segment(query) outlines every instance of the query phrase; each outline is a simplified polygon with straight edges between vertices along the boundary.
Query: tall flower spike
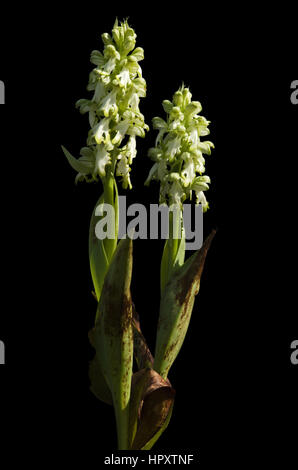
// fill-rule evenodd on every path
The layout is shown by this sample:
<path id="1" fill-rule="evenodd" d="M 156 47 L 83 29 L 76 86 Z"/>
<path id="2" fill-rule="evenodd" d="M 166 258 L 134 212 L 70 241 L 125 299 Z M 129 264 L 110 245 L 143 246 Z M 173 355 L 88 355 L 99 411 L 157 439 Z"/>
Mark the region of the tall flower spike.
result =
<path id="1" fill-rule="evenodd" d="M 210 178 L 206 175 L 202 175 L 205 171 L 205 160 L 203 154 L 210 154 L 214 144 L 209 141 L 201 141 L 200 138 L 209 134 L 208 126 L 210 122 L 200 115 L 203 106 L 197 101 L 191 101 L 192 96 L 189 89 L 182 86 L 173 96 L 172 102 L 168 100 L 163 100 L 163 108 L 167 115 L 166 121 L 159 117 L 153 118 L 153 127 L 159 131 L 154 148 L 149 149 L 148 155 L 155 163 L 151 169 L 145 184 L 148 185 L 152 179 L 160 181 L 160 203 L 173 204 L 181 204 L 187 199 L 192 197 L 192 192 L 196 193 L 196 204 L 202 203 L 203 211 L 208 210 L 208 204 L 204 192 L 209 189 Z"/>
<path id="2" fill-rule="evenodd" d="M 81 157 L 75 159 L 63 146 L 62 148 L 71 166 L 78 172 L 76 180 L 97 181 L 98 177 L 104 179 L 108 165 L 114 174 L 121 177 L 123 188 L 131 187 L 130 174 L 132 161 L 136 154 L 136 136 L 145 137 L 145 132 L 150 128 L 145 124 L 143 115 L 139 109 L 140 98 L 146 96 L 146 83 L 142 75 L 142 71 L 138 62 L 144 58 L 143 49 L 139 47 L 135 48 L 136 34 L 126 21 L 119 24 L 116 19 L 111 35 L 105 33 L 101 36 L 104 44 L 103 54 L 95 49 L 91 54 L 90 62 L 96 66 L 90 73 L 87 90 L 94 92 L 92 99 L 80 99 L 76 104 L 82 114 L 88 113 L 90 126 L 87 142 L 87 146 L 81 149 Z"/>

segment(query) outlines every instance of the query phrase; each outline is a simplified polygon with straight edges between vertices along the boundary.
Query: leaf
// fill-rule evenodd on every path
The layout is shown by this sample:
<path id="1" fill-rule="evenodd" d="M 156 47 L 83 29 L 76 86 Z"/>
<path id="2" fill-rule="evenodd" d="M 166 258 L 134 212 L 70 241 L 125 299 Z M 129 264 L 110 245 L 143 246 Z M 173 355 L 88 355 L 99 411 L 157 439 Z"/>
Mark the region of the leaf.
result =
<path id="1" fill-rule="evenodd" d="M 151 448 L 166 428 L 169 421 L 175 398 L 175 391 L 168 380 L 164 380 L 157 372 L 152 369 L 148 368 L 139 371 L 133 375 L 132 385 L 131 418 L 130 422 L 135 424 L 136 415 L 138 419 L 137 430 L 131 448 L 134 450 L 146 450 Z"/>
<path id="2" fill-rule="evenodd" d="M 169 280 L 169 253 L 170 245 L 169 240 L 166 240 L 163 251 L 160 276 L 161 282 L 161 294 Z M 182 226 L 182 231 L 181 238 L 179 241 L 179 245 L 175 259 L 173 269 L 174 271 L 183 265 L 185 257 L 185 231 Z"/>
<path id="3" fill-rule="evenodd" d="M 88 174 L 93 171 L 93 166 L 92 162 L 85 161 L 87 160 L 82 161 L 73 157 L 64 146 L 61 146 L 65 156 L 72 167 L 75 170 L 79 173 L 83 174 L 84 175 Z"/>
<path id="4" fill-rule="evenodd" d="M 89 378 L 91 383 L 90 385 L 90 389 L 95 396 L 97 398 L 107 404 L 112 405 L 113 401 L 111 393 L 109 388 L 102 373 L 100 363 L 96 355 L 95 356 L 89 365 Z"/>
<path id="5" fill-rule="evenodd" d="M 91 218 L 89 232 L 89 255 L 90 269 L 97 300 L 101 299 L 100 298 L 105 276 L 107 272 L 109 264 L 105 250 L 104 244 L 104 240 L 101 240 L 96 237 L 95 228 L 97 221 L 95 214 L 96 207 L 103 202 L 103 193 L 97 203 L 93 211 Z"/>
<path id="6" fill-rule="evenodd" d="M 89 378 L 91 383 L 90 385 L 90 389 L 95 396 L 95 397 L 104 402 L 112 406 L 113 402 L 111 393 L 109 388 L 103 375 L 98 357 L 95 354 L 95 356 L 89 365 Z"/>
<path id="7" fill-rule="evenodd" d="M 152 368 L 153 366 L 154 359 L 143 335 L 140 326 L 139 317 L 137 313 L 133 303 L 133 328 L 134 350 L 134 355 L 138 368 L 139 369 L 148 368 Z"/>
<path id="8" fill-rule="evenodd" d="M 195 298 L 199 290 L 201 277 L 207 253 L 215 233 L 214 229 L 206 240 L 201 248 L 178 269 L 174 273 L 166 288 L 163 292 L 161 298 L 155 353 L 154 368 L 163 378 L 167 377 L 169 370 L 176 358 L 181 348 L 189 325 Z"/>
<path id="9" fill-rule="evenodd" d="M 132 379 L 132 383 L 130 403 L 129 431 L 129 447 L 131 447 L 136 435 L 138 425 L 138 421 L 140 410 L 141 405 L 143 400 L 144 390 L 147 384 L 148 380 L 147 371 L 148 369 L 142 369 L 141 373 L 134 373 Z"/>
<path id="10" fill-rule="evenodd" d="M 100 197 L 96 204 L 91 217 L 89 231 L 89 253 L 90 269 L 92 278 L 97 300 L 99 301 L 105 277 L 112 257 L 116 249 L 118 240 L 119 211 L 118 192 L 117 185 L 114 179 L 111 181 L 113 189 L 113 198 L 115 217 L 115 238 L 101 240 L 96 237 L 95 228 L 99 218 L 95 214 L 96 208 L 104 202 L 104 192 Z"/>
<path id="11" fill-rule="evenodd" d="M 111 405 L 113 404 L 113 401 L 111 393 L 103 374 L 102 369 L 100 358 L 96 354 L 92 360 L 89 364 L 89 370 L 90 388 L 91 392 L 95 395 L 95 397 L 104 402 Z M 95 332 L 95 328 L 89 331 L 89 340 L 92 346 L 95 348 L 95 342 L 94 338 Z"/>
<path id="12" fill-rule="evenodd" d="M 153 446 L 155 443 L 166 429 L 167 428 L 171 418 L 174 405 L 174 400 L 171 404 L 171 405 L 166 418 L 163 424 L 159 430 L 147 443 L 141 450 L 150 450 Z"/>
<path id="13" fill-rule="evenodd" d="M 132 305 L 130 289 L 132 270 L 132 240 L 128 238 L 120 241 L 118 245 L 106 275 L 98 307 L 98 311 L 94 334 L 94 343 L 103 374 L 112 394 L 116 418 L 119 450 L 129 449 L 129 406 L 133 359 Z"/>

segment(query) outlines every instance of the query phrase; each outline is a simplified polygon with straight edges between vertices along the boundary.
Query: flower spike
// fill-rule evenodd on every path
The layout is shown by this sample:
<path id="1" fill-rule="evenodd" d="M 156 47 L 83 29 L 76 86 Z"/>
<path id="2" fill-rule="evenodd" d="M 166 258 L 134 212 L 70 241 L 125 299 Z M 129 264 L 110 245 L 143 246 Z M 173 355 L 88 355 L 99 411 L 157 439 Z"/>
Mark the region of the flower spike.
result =
<path id="1" fill-rule="evenodd" d="M 149 150 L 148 155 L 155 163 L 152 168 L 145 183 L 147 186 L 152 179 L 160 181 L 160 203 L 173 204 L 180 204 L 192 196 L 193 191 L 196 195 L 197 204 L 201 203 L 205 212 L 209 208 L 204 192 L 209 189 L 210 178 L 206 175 L 202 175 L 205 171 L 205 160 L 203 154 L 210 155 L 213 143 L 209 141 L 201 141 L 200 138 L 209 134 L 208 126 L 210 122 L 200 115 L 202 107 L 199 101 L 191 101 L 192 96 L 188 88 L 183 85 L 173 96 L 172 101 L 163 100 L 163 108 L 167 115 L 167 120 L 157 117 L 153 118 L 153 126 L 158 132 L 155 147 Z"/>
<path id="2" fill-rule="evenodd" d="M 111 35 L 105 32 L 102 36 L 104 47 L 103 53 L 94 49 L 91 54 L 90 61 L 95 67 L 89 75 L 88 91 L 93 91 L 93 97 L 89 99 L 81 99 L 77 101 L 76 106 L 82 114 L 88 113 L 90 128 L 86 146 L 81 151 L 81 157 L 75 159 L 63 146 L 62 148 L 70 164 L 78 173 L 75 181 L 96 181 L 100 178 L 104 180 L 107 169 L 121 178 L 123 188 L 132 188 L 130 177 L 131 165 L 136 155 L 136 136 L 145 137 L 145 132 L 149 129 L 139 108 L 140 97 L 146 97 L 146 83 L 142 75 L 142 70 L 138 62 L 144 58 L 144 53 L 141 47 L 135 48 L 136 34 L 126 21 L 119 24 L 116 19 Z"/>

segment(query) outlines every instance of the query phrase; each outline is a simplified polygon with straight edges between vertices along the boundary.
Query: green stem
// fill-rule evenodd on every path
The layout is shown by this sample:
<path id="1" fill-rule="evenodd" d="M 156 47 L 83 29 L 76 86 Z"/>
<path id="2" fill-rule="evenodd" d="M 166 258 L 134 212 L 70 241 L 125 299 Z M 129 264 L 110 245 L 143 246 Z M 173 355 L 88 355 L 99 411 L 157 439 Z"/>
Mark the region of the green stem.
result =
<path id="1" fill-rule="evenodd" d="M 169 211 L 169 237 L 164 246 L 162 258 L 161 263 L 160 275 L 161 287 L 161 294 L 163 293 L 165 286 L 170 279 L 177 264 L 181 265 L 184 261 L 184 253 L 183 248 L 184 244 L 182 239 L 182 211 L 179 207 L 175 217 L 173 215 L 173 211 Z M 179 252 L 179 261 L 177 256 Z M 181 264 L 181 258 L 183 259 Z"/>
<path id="2" fill-rule="evenodd" d="M 106 177 L 104 183 L 104 203 L 109 204 L 114 208 L 115 214 L 115 239 L 110 239 L 106 238 L 104 241 L 104 247 L 109 263 L 111 260 L 117 245 L 118 233 L 118 192 L 114 190 L 116 183 L 112 172 L 109 168 L 106 173 Z M 116 200 L 117 197 L 117 202 Z"/>
<path id="3" fill-rule="evenodd" d="M 168 244 L 169 242 L 168 264 L 168 281 L 172 275 L 174 268 L 180 241 L 179 236 L 181 237 L 181 210 L 179 209 L 175 217 L 174 216 L 172 211 L 170 211 L 169 216 L 169 237 Z"/>
<path id="4" fill-rule="evenodd" d="M 114 405 L 115 412 L 116 418 L 117 431 L 118 443 L 118 450 L 128 450 L 129 448 L 129 416 L 128 409 L 123 410 L 119 410 L 117 406 Z"/>

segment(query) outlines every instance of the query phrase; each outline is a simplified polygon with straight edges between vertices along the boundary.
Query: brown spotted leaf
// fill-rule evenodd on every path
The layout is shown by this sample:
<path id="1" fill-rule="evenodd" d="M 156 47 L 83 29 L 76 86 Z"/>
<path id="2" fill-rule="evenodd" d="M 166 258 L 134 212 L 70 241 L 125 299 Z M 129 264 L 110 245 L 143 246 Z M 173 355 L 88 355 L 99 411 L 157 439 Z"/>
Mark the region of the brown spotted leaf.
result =
<path id="1" fill-rule="evenodd" d="M 134 349 L 134 354 L 138 368 L 139 370 L 146 368 L 152 368 L 153 366 L 154 359 L 147 344 L 146 340 L 142 333 L 140 325 L 139 316 L 135 309 L 134 304 L 133 305 L 133 327 Z"/>
<path id="2" fill-rule="evenodd" d="M 129 443 L 129 406 L 133 359 L 132 305 L 130 289 L 132 270 L 132 241 L 128 238 L 120 241 L 115 252 L 105 278 L 98 307 L 97 318 L 93 338 L 94 344 L 101 369 L 112 395 L 116 418 L 119 449 L 123 450 L 128 449 Z"/>
<path id="3" fill-rule="evenodd" d="M 135 431 L 132 433 L 133 441 L 131 449 L 136 450 L 149 450 L 166 428 L 170 418 L 174 402 L 175 392 L 168 380 L 164 380 L 157 372 L 150 368 L 140 370 L 133 375 L 132 384 L 132 390 L 130 410 L 130 427 Z"/>
<path id="4" fill-rule="evenodd" d="M 207 253 L 215 233 L 214 229 L 206 240 L 201 248 L 191 257 L 175 272 L 162 293 L 155 351 L 154 368 L 163 378 L 167 378 L 168 373 L 180 350 L 184 340 L 189 324 L 195 299 L 200 287 L 200 281 Z"/>
<path id="5" fill-rule="evenodd" d="M 112 406 L 113 402 L 112 395 L 102 371 L 100 361 L 96 353 L 94 357 L 91 362 L 90 360 L 89 366 L 89 370 L 90 388 L 91 392 L 95 395 L 95 397 L 104 402 Z M 93 328 L 89 333 L 89 339 L 92 346 L 94 347 L 94 335 L 95 329 Z"/>

